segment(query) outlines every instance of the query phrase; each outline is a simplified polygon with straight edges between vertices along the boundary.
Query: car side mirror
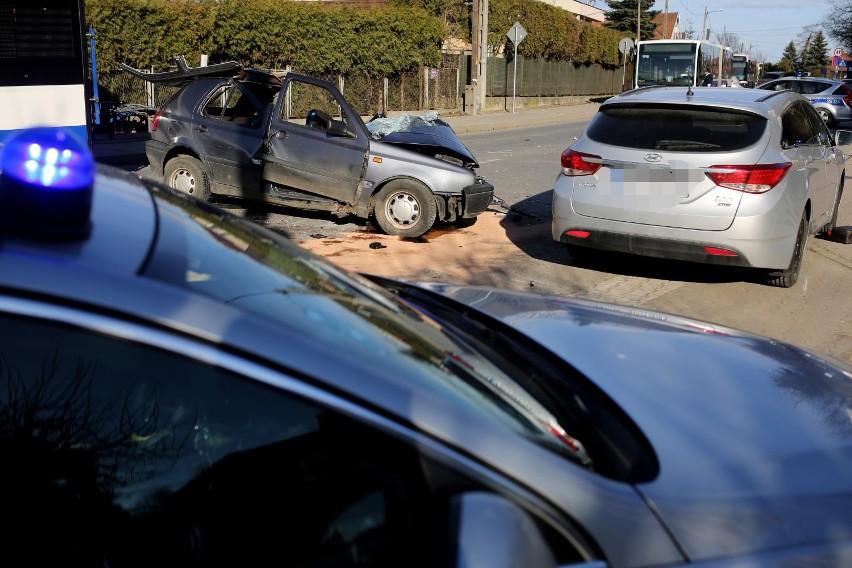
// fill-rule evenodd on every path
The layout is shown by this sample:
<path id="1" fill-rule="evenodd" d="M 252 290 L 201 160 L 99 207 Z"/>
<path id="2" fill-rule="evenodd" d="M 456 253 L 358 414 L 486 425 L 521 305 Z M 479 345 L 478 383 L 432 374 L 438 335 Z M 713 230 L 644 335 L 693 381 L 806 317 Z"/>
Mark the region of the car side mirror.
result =
<path id="1" fill-rule="evenodd" d="M 518 566 L 529 568 L 556 568 L 557 563 L 539 528 L 525 510 L 502 496 L 484 492 L 468 492 L 455 497 L 451 505 L 451 513 L 454 517 L 450 525 L 457 527 L 456 534 L 450 535 L 456 557 L 450 559 L 456 568 L 508 568 Z"/>
<path id="2" fill-rule="evenodd" d="M 835 133 L 835 146 L 846 146 L 852 144 L 852 131 L 844 130 L 837 130 Z"/>
<path id="3" fill-rule="evenodd" d="M 332 119 L 328 128 L 327 132 L 329 135 L 343 137 L 351 138 L 355 138 L 355 132 L 348 127 L 344 121 Z"/>

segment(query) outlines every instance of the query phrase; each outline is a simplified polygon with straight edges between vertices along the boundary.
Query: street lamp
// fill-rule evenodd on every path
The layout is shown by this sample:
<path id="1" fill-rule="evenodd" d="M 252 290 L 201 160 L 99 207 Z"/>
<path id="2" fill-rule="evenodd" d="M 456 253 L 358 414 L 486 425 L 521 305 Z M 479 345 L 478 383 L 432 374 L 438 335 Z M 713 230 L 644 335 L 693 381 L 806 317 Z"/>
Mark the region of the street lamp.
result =
<path id="1" fill-rule="evenodd" d="M 704 17 L 703 22 L 701 39 L 707 39 L 706 34 L 707 18 L 708 14 L 724 11 L 722 8 L 708 12 L 706 4 L 705 6 Z"/>

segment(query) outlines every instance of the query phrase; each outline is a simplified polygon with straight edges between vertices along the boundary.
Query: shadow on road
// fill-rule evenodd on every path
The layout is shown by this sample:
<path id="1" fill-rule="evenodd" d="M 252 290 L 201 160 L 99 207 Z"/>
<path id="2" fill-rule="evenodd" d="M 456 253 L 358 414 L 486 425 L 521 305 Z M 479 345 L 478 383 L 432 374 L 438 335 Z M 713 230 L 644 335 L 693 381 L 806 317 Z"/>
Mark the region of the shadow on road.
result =
<path id="1" fill-rule="evenodd" d="M 541 212 L 541 208 L 535 205 L 544 201 L 550 203 L 552 196 L 551 189 L 516 203 L 507 213 L 501 224 L 509 240 L 531 258 L 554 264 L 583 268 L 613 275 L 630 276 L 661 280 L 700 283 L 762 282 L 758 271 L 737 267 L 727 267 L 663 259 L 613 252 L 592 250 L 572 256 L 564 246 L 551 239 L 551 216 Z"/>

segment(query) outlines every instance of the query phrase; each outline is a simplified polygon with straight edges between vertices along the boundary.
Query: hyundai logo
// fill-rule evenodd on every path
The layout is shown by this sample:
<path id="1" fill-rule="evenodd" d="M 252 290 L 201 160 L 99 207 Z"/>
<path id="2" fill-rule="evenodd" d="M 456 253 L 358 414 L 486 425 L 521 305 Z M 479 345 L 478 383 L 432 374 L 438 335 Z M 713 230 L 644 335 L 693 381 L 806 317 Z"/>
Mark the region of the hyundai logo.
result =
<path id="1" fill-rule="evenodd" d="M 649 153 L 644 156 L 644 158 L 647 162 L 654 163 L 660 162 L 662 160 L 662 156 L 656 153 Z"/>

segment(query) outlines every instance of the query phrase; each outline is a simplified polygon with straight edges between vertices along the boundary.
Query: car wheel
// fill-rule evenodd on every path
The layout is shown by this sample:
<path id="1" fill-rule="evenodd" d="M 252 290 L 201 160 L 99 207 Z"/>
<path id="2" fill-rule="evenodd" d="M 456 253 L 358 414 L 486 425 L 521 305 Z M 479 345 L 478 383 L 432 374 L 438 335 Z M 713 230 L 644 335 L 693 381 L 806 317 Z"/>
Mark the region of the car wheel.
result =
<path id="1" fill-rule="evenodd" d="M 808 220 L 804 212 L 800 222 L 794 249 L 791 260 L 787 269 L 781 270 L 773 270 L 766 273 L 765 280 L 766 285 L 787 288 L 794 286 L 798 278 L 807 241 L 808 233 Z"/>
<path id="2" fill-rule="evenodd" d="M 833 125 L 833 116 L 827 109 L 821 108 L 816 108 L 817 112 L 820 117 L 825 124 L 829 126 Z"/>
<path id="3" fill-rule="evenodd" d="M 387 234 L 411 238 L 420 236 L 427 232 L 433 225 L 437 214 L 437 209 L 434 196 L 428 188 L 413 180 L 396 180 L 389 183 L 377 193 L 374 215 L 379 227 Z"/>
<path id="4" fill-rule="evenodd" d="M 209 180 L 202 164 L 198 159 L 188 156 L 182 155 L 171 160 L 166 164 L 164 172 L 165 183 L 170 187 L 184 193 L 189 194 L 203 201 L 208 201 L 211 196 Z"/>

